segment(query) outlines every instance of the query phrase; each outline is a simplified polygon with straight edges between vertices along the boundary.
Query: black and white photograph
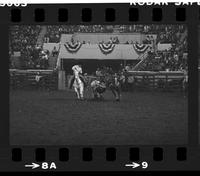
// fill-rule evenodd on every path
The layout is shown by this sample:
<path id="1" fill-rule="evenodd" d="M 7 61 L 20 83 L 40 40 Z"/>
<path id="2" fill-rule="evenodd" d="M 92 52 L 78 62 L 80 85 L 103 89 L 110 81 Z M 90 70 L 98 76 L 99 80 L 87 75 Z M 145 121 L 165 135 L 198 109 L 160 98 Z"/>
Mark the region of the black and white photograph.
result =
<path id="1" fill-rule="evenodd" d="M 10 145 L 136 145 L 180 145 L 188 143 L 188 34 L 187 26 L 171 24 L 161 25 L 154 24 L 108 25 L 10 25 L 9 30 L 9 125 Z"/>

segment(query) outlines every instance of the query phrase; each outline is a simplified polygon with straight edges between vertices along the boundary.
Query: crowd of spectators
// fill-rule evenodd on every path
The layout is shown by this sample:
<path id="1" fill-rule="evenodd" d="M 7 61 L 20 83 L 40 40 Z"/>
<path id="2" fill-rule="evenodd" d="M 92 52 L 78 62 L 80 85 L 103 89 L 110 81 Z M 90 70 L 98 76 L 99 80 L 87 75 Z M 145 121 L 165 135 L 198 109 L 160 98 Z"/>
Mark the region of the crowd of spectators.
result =
<path id="1" fill-rule="evenodd" d="M 30 48 L 34 47 L 36 43 L 38 34 L 39 34 L 40 30 L 40 26 L 35 25 L 33 26 L 15 25 L 17 26 L 12 26 L 10 29 L 10 46 L 11 52 L 18 51 L 20 51 L 22 53 L 26 53 L 26 51 Z"/>
<path id="2" fill-rule="evenodd" d="M 149 71 L 180 71 L 187 70 L 188 51 L 187 48 L 188 48 L 187 43 L 187 33 L 184 38 L 183 36 L 182 38 L 183 34 L 186 30 L 185 26 L 179 25 L 163 25 L 157 26 L 159 25 L 154 25 L 142 26 L 141 24 L 141 28 L 137 28 L 140 29 L 136 31 L 141 32 L 142 32 L 150 34 L 155 32 L 156 31 L 158 35 L 157 36 L 156 43 L 170 43 L 172 44 L 172 48 L 170 50 L 149 52 L 147 57 L 149 58 L 144 61 L 144 62 L 142 66 L 142 70 Z M 132 70 L 134 66 L 129 64 L 127 67 L 130 70 Z M 147 44 L 150 40 L 152 39 L 150 39 L 146 41 Z"/>
<path id="3" fill-rule="evenodd" d="M 43 51 L 42 47 L 36 44 L 41 27 L 36 25 L 32 26 L 16 25 L 18 26 L 12 26 L 10 29 L 10 39 L 9 46 L 10 50 L 9 54 L 10 56 L 14 54 L 14 52 L 19 52 L 20 54 L 20 64 L 21 68 L 47 68 L 48 66 L 48 55 L 49 55 L 48 51 Z M 15 67 L 15 64 L 14 66 L 11 60 L 10 62 L 10 68 Z"/>
<path id="4" fill-rule="evenodd" d="M 9 45 L 10 51 L 10 55 L 13 55 L 15 51 L 16 52 L 19 52 L 21 57 L 20 60 L 23 66 L 25 67 L 29 65 L 32 65 L 36 56 L 35 47 L 37 41 L 37 37 L 40 31 L 40 26 L 30 26 L 19 25 L 15 26 L 12 26 L 10 29 L 10 40 Z M 13 65 L 12 63 L 11 66 Z"/>
<path id="5" fill-rule="evenodd" d="M 47 69 L 49 65 L 48 62 L 49 64 L 49 52 L 48 50 L 44 51 L 41 46 L 38 46 L 34 47 L 28 51 L 28 55 L 26 56 L 22 56 L 21 59 L 24 65 L 22 66 L 27 69 L 27 68 L 32 69 Z"/>
<path id="6" fill-rule="evenodd" d="M 157 41 L 160 41 L 160 43 L 171 43 L 176 42 L 177 38 L 185 31 L 185 26 L 183 25 L 50 25 L 52 26 L 47 26 L 47 33 L 44 40 L 46 42 L 52 42 L 59 43 L 61 34 L 65 34 L 84 33 L 114 33 L 112 32 L 121 33 L 134 33 L 153 34 L 157 34 Z M 151 43 L 152 38 L 148 36 L 147 37 L 144 42 L 144 43 L 148 44 Z"/>
<path id="7" fill-rule="evenodd" d="M 150 34 L 157 34 L 157 37 L 155 43 L 172 43 L 173 45 L 172 49 L 168 51 L 157 52 L 150 54 L 150 58 L 148 62 L 145 67 L 146 70 L 174 70 L 185 69 L 187 65 L 186 63 L 187 57 L 187 41 L 186 36 L 181 42 L 181 38 L 186 30 L 185 25 L 53 25 L 49 26 L 46 26 L 47 31 L 44 37 L 44 42 L 59 42 L 61 34 L 86 33 L 111 33 L 115 32 L 122 33 L 131 33 L 133 32 L 146 34 L 146 38 L 143 43 L 148 44 L 152 43 L 153 38 Z M 41 29 L 41 26 L 27 26 L 19 25 L 17 26 L 12 26 L 10 29 L 10 40 L 9 44 L 10 50 L 10 55 L 17 51 L 21 53 L 21 60 L 25 68 L 48 68 L 49 51 L 43 51 L 42 46 L 39 46 L 36 44 L 39 33 Z M 119 42 L 117 35 L 114 37 L 110 37 L 110 41 L 102 41 L 99 43 L 111 43 L 118 44 Z M 56 56 L 57 52 L 55 48 L 52 54 Z M 130 41 L 124 44 L 134 44 Z M 83 43 L 87 43 L 84 40 Z"/>
<path id="8" fill-rule="evenodd" d="M 188 53 L 187 34 L 181 41 L 182 37 L 181 39 L 182 36 L 178 34 L 184 32 L 184 28 L 183 28 L 180 26 L 177 30 L 170 32 L 175 34 L 173 34 L 173 38 L 177 37 L 176 38 L 176 40 L 172 41 L 172 48 L 169 50 L 155 52 L 149 55 L 150 59 L 150 61 L 148 58 L 148 61 L 145 67 L 145 70 L 161 70 L 176 71 L 180 71 L 187 70 Z M 161 44 L 163 40 L 161 38 L 161 41 L 158 40 Z"/>
<path id="9" fill-rule="evenodd" d="M 156 42 L 165 43 L 176 43 L 179 38 L 182 32 L 183 33 L 186 29 L 187 28 L 183 25 L 123 25 L 121 26 L 120 27 L 121 31 L 119 32 L 131 32 L 142 33 L 147 35 L 147 37 L 143 42 L 143 43 L 148 44 L 153 40 L 152 36 L 149 34 L 157 34 L 157 37 Z"/>
<path id="10" fill-rule="evenodd" d="M 44 37 L 44 42 L 47 43 L 58 43 L 60 40 L 60 36 L 62 32 L 61 29 L 61 27 L 57 25 L 54 26 L 50 25 L 52 26 L 47 26 L 47 32 Z"/>
<path id="11" fill-rule="evenodd" d="M 150 52 L 148 54 L 146 61 L 143 66 L 143 70 L 148 71 L 182 71 L 187 70 L 187 65 L 188 55 L 187 50 L 183 50 L 182 48 L 178 50 L 177 48 L 173 47 L 172 49 L 168 51 Z"/>
<path id="12" fill-rule="evenodd" d="M 49 42 L 53 42 L 57 43 L 61 40 L 60 39 L 61 34 L 66 34 L 81 33 L 109 33 L 113 32 L 113 28 L 112 26 L 94 25 L 50 25 L 52 26 L 47 26 L 47 33 L 46 33 L 44 41 L 48 43 Z"/>
<path id="13" fill-rule="evenodd" d="M 185 30 L 184 26 L 173 26 L 173 28 L 170 26 L 161 26 L 160 29 L 164 29 L 166 33 L 162 32 L 158 33 L 157 42 L 158 43 L 166 43 L 170 42 L 172 44 L 172 48 L 168 50 L 160 51 L 154 50 L 156 51 L 149 51 L 148 55 L 146 56 L 148 57 L 141 66 L 142 66 L 141 70 L 150 71 L 187 71 L 188 67 L 187 69 L 188 53 L 187 34 L 182 38 L 181 32 L 182 34 Z M 135 65 L 128 64 L 125 68 L 127 70 L 133 70 L 133 69 Z M 154 29 L 154 30 L 158 29 L 156 25 Z M 161 37 L 161 35 L 165 36 L 166 37 Z"/>

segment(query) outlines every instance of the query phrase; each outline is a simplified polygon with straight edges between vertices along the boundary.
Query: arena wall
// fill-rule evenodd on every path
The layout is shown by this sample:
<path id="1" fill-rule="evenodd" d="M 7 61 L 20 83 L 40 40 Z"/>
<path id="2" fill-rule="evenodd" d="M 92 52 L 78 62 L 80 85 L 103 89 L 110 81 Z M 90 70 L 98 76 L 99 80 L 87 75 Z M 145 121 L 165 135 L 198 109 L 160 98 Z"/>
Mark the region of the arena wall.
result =
<path id="1" fill-rule="evenodd" d="M 68 52 L 64 45 L 61 45 L 61 46 L 57 62 L 57 66 L 60 66 L 60 60 L 63 59 L 84 59 L 109 60 L 136 60 L 138 59 L 140 55 L 134 50 L 133 45 L 121 44 L 117 44 L 111 53 L 107 54 L 102 53 L 97 44 L 83 44 L 79 50 L 75 53 L 72 53 Z"/>
<path id="2" fill-rule="evenodd" d="M 111 37 L 113 38 L 118 37 L 119 42 L 124 44 L 125 43 L 128 41 L 129 43 L 131 42 L 136 43 L 142 43 L 145 39 L 149 37 L 154 39 L 155 40 L 157 36 L 157 35 L 154 34 L 148 35 L 137 33 L 76 33 L 72 35 L 70 34 L 62 34 L 61 38 L 61 42 L 62 44 L 68 42 L 70 42 L 72 37 L 73 37 L 74 40 L 77 41 L 83 42 L 84 40 L 87 44 L 88 42 L 91 44 L 97 44 L 102 41 L 107 42 L 109 41 Z"/>
<path id="3" fill-rule="evenodd" d="M 95 44 L 103 41 L 104 42 L 108 42 L 112 36 L 112 38 L 118 37 L 119 42 L 122 43 L 126 43 L 127 41 L 129 42 L 133 41 L 135 44 L 136 42 L 141 43 L 142 41 L 142 35 L 138 33 L 132 34 L 117 34 L 119 33 L 115 34 L 116 33 L 108 34 L 104 34 L 100 33 L 96 34 L 86 33 L 87 34 L 81 33 L 76 33 L 78 34 L 74 34 L 73 39 L 76 41 L 81 41 L 81 42 L 85 41 L 86 43 L 89 42 L 92 44 Z"/>
<path id="4" fill-rule="evenodd" d="M 68 40 L 68 42 L 71 41 L 72 35 L 73 34 L 62 34 L 61 36 L 60 43 L 62 44 L 67 42 Z"/>

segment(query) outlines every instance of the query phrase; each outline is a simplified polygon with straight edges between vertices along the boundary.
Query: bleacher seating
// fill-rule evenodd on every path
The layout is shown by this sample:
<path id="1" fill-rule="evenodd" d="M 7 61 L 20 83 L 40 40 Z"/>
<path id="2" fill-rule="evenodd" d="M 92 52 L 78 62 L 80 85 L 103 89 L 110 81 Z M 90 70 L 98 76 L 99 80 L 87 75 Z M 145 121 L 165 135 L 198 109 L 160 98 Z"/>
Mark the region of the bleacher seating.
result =
<path id="1" fill-rule="evenodd" d="M 165 52 L 158 52 L 154 53 L 157 59 L 159 58 L 160 63 L 156 63 L 155 59 L 149 59 L 147 58 L 149 62 L 145 61 L 142 66 L 140 66 L 142 70 L 159 70 L 158 66 L 162 71 L 167 69 L 171 70 L 184 69 L 187 67 L 185 60 L 187 60 L 187 31 L 185 25 L 67 25 L 35 26 L 27 25 L 29 26 L 21 25 L 19 26 L 15 25 L 10 28 L 10 56 L 16 51 L 20 51 L 21 53 L 20 59 L 18 59 L 20 64 L 22 68 L 26 69 L 30 68 L 35 69 L 47 69 L 52 68 L 52 60 L 57 60 L 51 58 L 51 53 L 46 52 L 49 58 L 49 67 L 48 64 L 43 64 L 42 55 L 43 50 L 41 46 L 35 46 L 38 40 L 41 44 L 43 36 L 45 42 L 55 42 L 55 43 L 68 41 L 71 37 L 74 41 L 79 41 L 83 43 L 97 43 L 101 42 L 105 43 L 111 41 L 117 44 L 124 43 L 126 44 L 138 42 L 139 43 L 147 43 L 155 39 L 154 44 L 159 43 L 170 43 L 174 45 L 170 51 L 166 55 Z M 60 41 L 60 36 L 63 34 L 69 35 L 68 36 L 66 41 Z M 174 59 L 176 60 L 177 56 L 179 58 L 175 65 L 177 66 L 174 69 Z M 15 69 L 15 65 L 12 64 L 12 59 L 10 59 L 10 66 Z M 151 35 L 156 35 L 157 37 L 151 39 Z M 155 65 L 153 66 L 157 68 L 152 68 L 151 65 Z M 138 33 L 141 35 L 133 35 Z"/>
<path id="2" fill-rule="evenodd" d="M 170 41 L 174 42 L 170 50 L 166 51 L 155 51 L 147 56 L 145 60 L 138 66 L 136 70 L 144 71 L 162 71 L 166 70 L 170 71 L 187 70 L 187 59 L 188 61 L 187 52 L 188 54 L 187 45 L 187 31 L 185 28 L 179 27 L 178 29 L 174 30 L 171 33 L 173 39 Z M 159 40 L 159 36 L 158 38 L 158 42 L 162 44 L 163 40 Z M 175 41 L 174 40 L 174 36 L 178 36 Z"/>
<path id="3" fill-rule="evenodd" d="M 61 34 L 72 34 L 76 35 L 81 33 L 82 35 L 87 34 L 87 33 L 92 35 L 92 33 L 103 33 L 108 34 L 115 33 L 120 35 L 120 34 L 127 33 L 131 33 L 152 34 L 158 34 L 158 40 L 162 43 L 172 43 L 176 42 L 176 40 L 185 30 L 185 26 L 183 25 L 114 25 L 85 25 L 56 25 L 51 26 L 47 26 L 47 33 L 45 37 L 46 41 L 56 43 L 58 43 L 61 36 Z M 88 42 L 88 38 L 84 39 L 79 39 L 82 41 Z M 144 42 L 147 42 L 151 39 L 147 38 L 146 38 Z M 91 40 L 93 41 L 89 41 L 91 43 L 96 41 Z M 78 38 L 75 37 L 75 40 L 78 40 Z M 123 41 L 124 43 L 129 41 L 127 40 L 128 41 Z M 103 37 L 101 40 L 105 40 Z M 109 41 L 110 37 L 108 37 Z"/>
<path id="4" fill-rule="evenodd" d="M 32 63 L 35 63 L 38 58 L 38 56 L 36 50 L 36 46 L 37 38 L 39 34 L 41 27 L 42 26 L 36 25 L 32 25 L 34 26 L 28 25 L 16 25 L 10 27 L 10 36 L 9 41 L 10 39 L 9 45 L 10 51 L 10 55 L 13 55 L 15 51 L 16 52 L 20 52 L 20 62 L 21 60 L 20 66 L 26 68 L 31 67 Z"/>

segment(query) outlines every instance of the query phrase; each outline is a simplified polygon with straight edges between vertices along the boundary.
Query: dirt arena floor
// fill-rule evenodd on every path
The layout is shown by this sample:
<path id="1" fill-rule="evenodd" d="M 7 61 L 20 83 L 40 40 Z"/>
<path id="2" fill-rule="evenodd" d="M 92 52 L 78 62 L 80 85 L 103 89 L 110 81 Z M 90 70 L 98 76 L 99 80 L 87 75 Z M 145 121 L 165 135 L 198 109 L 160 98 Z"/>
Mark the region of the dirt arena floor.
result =
<path id="1" fill-rule="evenodd" d="M 89 92 L 86 92 L 86 101 L 81 101 L 77 100 L 73 91 L 36 91 L 38 90 L 28 91 L 16 90 L 10 92 L 10 144 L 15 145 L 128 145 L 183 144 L 187 143 L 188 122 L 187 111 L 187 98 L 183 97 L 183 93 L 171 92 L 123 92 L 121 102 L 115 102 L 112 94 L 109 90 L 104 94 L 105 101 L 93 101 Z"/>

